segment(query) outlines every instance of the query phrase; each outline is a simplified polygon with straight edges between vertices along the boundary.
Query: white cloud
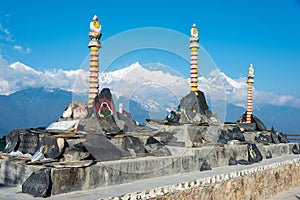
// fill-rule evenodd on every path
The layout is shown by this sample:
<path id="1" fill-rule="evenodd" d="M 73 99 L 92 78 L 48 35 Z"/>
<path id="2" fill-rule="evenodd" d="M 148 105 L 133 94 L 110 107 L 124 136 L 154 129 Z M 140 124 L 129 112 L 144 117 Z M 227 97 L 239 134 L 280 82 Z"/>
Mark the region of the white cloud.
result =
<path id="1" fill-rule="evenodd" d="M 12 41 L 12 35 L 9 30 L 8 28 L 4 28 L 2 24 L 1 23 L 0 21 L 0 40 L 4 40 L 10 42 Z"/>
<path id="2" fill-rule="evenodd" d="M 24 49 L 22 46 L 18 45 L 14 45 L 13 48 L 13 49 L 21 52 L 27 54 L 31 53 L 31 49 L 29 48 Z"/>
<path id="3" fill-rule="evenodd" d="M 25 53 L 27 54 L 31 53 L 32 50 L 30 48 L 26 48 Z"/>
<path id="4" fill-rule="evenodd" d="M 269 104 L 279 106 L 283 105 L 296 108 L 300 108 L 300 98 L 290 95 L 283 94 L 279 94 L 271 92 L 256 91 L 254 94 L 255 102 L 259 104 Z"/>
<path id="5" fill-rule="evenodd" d="M 15 45 L 14 44 L 13 49 L 20 51 L 23 51 L 23 48 L 19 45 Z"/>
<path id="6" fill-rule="evenodd" d="M 178 101 L 189 92 L 189 80 L 179 76 L 175 76 L 167 72 L 155 71 L 151 71 L 143 68 L 138 62 L 126 68 L 112 72 L 100 73 L 100 88 L 106 87 L 111 88 L 113 92 L 117 97 L 124 96 L 135 100 L 142 104 L 147 104 L 151 108 L 158 105 L 162 107 L 172 107 L 177 106 L 176 101 Z M 81 70 L 68 70 L 56 69 L 41 71 L 36 70 L 19 62 L 10 65 L 0 56 L 0 94 L 10 94 L 16 91 L 32 87 L 60 88 L 65 90 L 74 92 L 78 94 L 87 94 L 88 90 L 88 80 L 89 72 Z M 199 89 L 205 92 L 208 100 L 219 101 L 225 101 L 240 106 L 246 107 L 247 101 L 247 89 L 246 78 L 236 79 L 232 79 L 219 70 L 210 72 L 209 77 L 199 77 Z M 283 105 L 298 108 L 300 108 L 300 98 L 291 95 L 279 94 L 272 92 L 258 91 L 254 89 L 254 104 L 269 104 L 279 106 Z"/>
<path id="7" fill-rule="evenodd" d="M 81 82 L 87 81 L 88 75 L 87 73 L 81 70 L 66 71 L 62 70 L 54 70 L 38 71 L 34 69 L 19 62 L 14 63 L 9 66 L 6 61 L 0 57 L 0 94 L 7 95 L 23 89 L 34 87 L 59 88 L 69 91 L 80 92 L 82 87 L 77 88 L 79 91 L 73 89 L 73 85 L 77 79 L 85 79 Z"/>

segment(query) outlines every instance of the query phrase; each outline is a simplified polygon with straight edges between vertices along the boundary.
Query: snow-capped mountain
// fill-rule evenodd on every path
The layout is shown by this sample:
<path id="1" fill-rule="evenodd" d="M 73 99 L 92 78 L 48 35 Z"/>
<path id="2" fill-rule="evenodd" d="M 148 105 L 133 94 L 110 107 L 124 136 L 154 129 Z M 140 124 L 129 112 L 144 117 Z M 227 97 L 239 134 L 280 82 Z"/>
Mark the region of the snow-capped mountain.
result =
<path id="1" fill-rule="evenodd" d="M 77 92 L 81 91 L 87 87 L 87 80 L 88 73 L 80 69 L 78 70 L 69 70 L 69 71 L 58 69 L 48 70 L 42 71 L 38 71 L 22 63 L 18 62 L 9 65 L 4 62 L 0 63 L 0 95 L 8 95 L 20 90 L 31 88 L 45 87 L 46 88 L 59 88 L 68 91 Z M 73 84 L 79 79 L 83 85 L 79 85 L 74 88 L 78 91 L 73 90 Z"/>
<path id="2" fill-rule="evenodd" d="M 171 109 L 177 109 L 180 99 L 189 92 L 189 79 L 182 76 L 175 75 L 165 70 L 160 71 L 157 67 L 148 68 L 142 66 L 137 62 L 123 69 L 107 72 L 101 72 L 99 75 L 100 82 L 99 83 L 100 89 L 109 87 L 113 94 L 115 104 L 123 103 L 125 109 L 132 113 L 133 116 L 140 120 L 147 118 L 163 118 Z M 6 116 L 23 116 L 24 119 L 17 119 L 21 121 L 29 121 L 30 114 L 23 115 L 19 113 L 27 112 L 23 108 L 15 107 L 9 102 L 12 97 L 4 95 L 10 94 L 16 96 L 13 92 L 21 91 L 15 94 L 24 93 L 21 90 L 29 88 L 59 88 L 72 94 L 70 99 L 61 98 L 57 92 L 52 93 L 52 99 L 59 107 L 63 111 L 68 101 L 75 100 L 86 101 L 88 92 L 88 72 L 81 69 L 68 71 L 57 69 L 52 70 L 38 71 L 22 63 L 18 62 L 11 65 L 0 63 L 0 92 L 1 106 L 0 113 L 3 122 L 0 129 L 9 124 L 15 119 Z M 207 77 L 199 77 L 199 89 L 205 92 L 206 97 L 211 110 L 224 120 L 234 121 L 245 111 L 247 95 L 247 89 L 246 78 L 234 79 L 230 78 L 220 70 L 212 70 Z M 291 123 L 295 120 L 293 116 L 300 112 L 300 99 L 294 96 L 278 94 L 271 92 L 258 91 L 254 89 L 254 113 L 264 121 L 268 121 L 268 125 L 276 124 L 283 130 L 292 131 L 294 132 L 300 130 L 296 124 Z M 36 92 L 47 95 L 50 94 L 52 89 L 44 90 L 36 89 L 38 90 L 25 90 L 24 96 L 19 94 L 20 102 L 28 102 L 24 99 L 26 95 L 36 97 Z M 34 113 L 40 107 L 46 106 L 43 102 L 35 101 L 35 106 Z M 25 126 L 36 126 L 36 123 L 32 123 Z M 27 91 L 31 91 L 33 94 L 29 95 Z M 45 121 L 41 124 L 51 123 Z M 58 101 L 55 101 L 55 96 L 57 96 Z M 56 114 L 61 112 L 56 110 Z M 291 126 L 286 128 L 287 124 Z M 22 107 L 29 107 L 25 105 Z"/>

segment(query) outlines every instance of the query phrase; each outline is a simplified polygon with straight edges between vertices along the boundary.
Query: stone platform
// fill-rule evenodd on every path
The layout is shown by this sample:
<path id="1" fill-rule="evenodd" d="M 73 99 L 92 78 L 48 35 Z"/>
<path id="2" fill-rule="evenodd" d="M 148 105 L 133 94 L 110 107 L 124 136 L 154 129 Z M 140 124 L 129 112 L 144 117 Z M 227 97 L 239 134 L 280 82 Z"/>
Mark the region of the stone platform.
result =
<path id="1" fill-rule="evenodd" d="M 184 173 L 135 181 L 130 183 L 115 185 L 89 190 L 84 190 L 55 195 L 48 198 L 49 200 L 68 199 L 80 200 L 89 199 L 93 200 L 100 199 L 112 199 L 116 200 L 139 199 L 226 199 L 271 199 L 276 194 L 287 190 L 294 187 L 300 186 L 300 155 L 286 155 L 270 159 L 265 159 L 261 162 L 250 165 L 241 165 L 217 167 L 209 171 Z M 1 195 L 0 199 L 6 199 L 10 200 L 17 199 L 22 199 L 26 200 L 33 199 L 43 199 L 41 198 L 34 198 L 27 194 L 20 193 L 20 187 L 14 187 L 4 186 L 0 184 L 0 191 Z M 285 199 L 297 199 L 297 197 L 292 198 L 296 193 L 291 194 L 286 194 Z M 300 196 L 299 190 L 296 196 Z"/>
<path id="2" fill-rule="evenodd" d="M 228 166 L 229 157 L 233 157 L 238 160 L 243 159 L 247 160 L 248 156 L 247 151 L 247 146 L 243 144 L 236 145 L 226 145 L 204 146 L 200 148 L 195 148 L 175 147 L 167 146 L 172 153 L 172 156 L 160 157 L 147 157 L 132 159 L 126 159 L 114 161 L 98 162 L 94 165 L 87 167 L 77 168 L 73 167 L 69 168 L 51 168 L 51 175 L 52 187 L 51 194 L 54 195 L 75 191 L 92 189 L 128 183 L 140 180 L 145 180 L 157 177 L 162 177 L 187 173 L 198 173 L 204 160 L 206 160 L 212 168 Z M 30 172 L 39 170 L 42 167 L 32 166 L 28 166 L 17 164 L 12 161 L 0 160 L 0 184 L 7 185 L 16 185 L 21 184 L 29 177 Z M 292 155 L 291 151 L 293 144 L 279 144 L 263 145 L 259 144 L 258 147 L 265 160 L 266 152 L 270 151 L 274 159 L 275 157 Z"/>

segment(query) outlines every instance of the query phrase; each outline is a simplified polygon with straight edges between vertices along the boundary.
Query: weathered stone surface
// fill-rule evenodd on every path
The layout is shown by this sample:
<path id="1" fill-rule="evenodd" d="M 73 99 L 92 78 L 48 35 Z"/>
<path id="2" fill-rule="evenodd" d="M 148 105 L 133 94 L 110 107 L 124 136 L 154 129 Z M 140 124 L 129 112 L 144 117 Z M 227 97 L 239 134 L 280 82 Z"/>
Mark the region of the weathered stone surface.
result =
<path id="1" fill-rule="evenodd" d="M 191 92 L 180 100 L 180 105 L 178 106 L 178 110 L 184 112 L 181 116 L 180 122 L 182 123 L 189 122 L 196 122 L 201 123 L 202 117 L 203 116 L 205 115 L 206 111 L 208 108 L 204 93 L 202 91 L 198 91 L 198 97 L 195 92 Z"/>
<path id="2" fill-rule="evenodd" d="M 280 142 L 283 143 L 288 143 L 288 139 L 283 133 L 279 133 L 278 136 Z"/>
<path id="3" fill-rule="evenodd" d="M 292 148 L 292 152 L 295 154 L 300 154 L 300 150 L 298 145 L 296 144 L 294 144 Z"/>
<path id="4" fill-rule="evenodd" d="M 273 143 L 278 144 L 280 143 L 278 136 L 276 132 L 272 126 L 271 131 L 271 136 Z"/>
<path id="5" fill-rule="evenodd" d="M 148 153 L 147 154 L 155 156 L 171 156 L 171 153 L 167 147 L 159 143 L 155 144 L 146 145 L 145 148 L 146 149 Z"/>
<path id="6" fill-rule="evenodd" d="M 250 165 L 254 163 L 244 159 L 239 159 L 241 160 L 237 160 L 238 164 L 243 165 Z"/>
<path id="7" fill-rule="evenodd" d="M 259 143 L 261 143 L 265 145 L 269 145 L 270 142 L 271 144 L 272 139 L 270 135 L 262 133 L 260 133 L 259 136 L 255 136 L 255 141 Z"/>
<path id="8" fill-rule="evenodd" d="M 204 138 L 205 143 L 214 144 L 216 144 L 222 132 L 222 127 L 220 126 L 211 125 L 207 127 L 201 127 L 202 130 L 200 130 L 202 135 L 203 135 L 203 140 Z"/>
<path id="9" fill-rule="evenodd" d="M 53 182 L 52 190 L 52 194 L 56 194 L 78 190 L 88 189 L 105 186 L 120 184 L 152 177 L 166 176 L 170 174 L 179 174 L 185 172 L 189 172 L 198 171 L 203 161 L 206 160 L 212 168 L 222 166 L 228 166 L 228 161 L 231 156 L 239 160 L 244 159 L 247 163 L 251 164 L 248 160 L 247 145 L 223 145 L 221 146 L 194 148 L 190 148 L 187 150 L 180 153 L 175 153 L 177 156 L 157 157 L 147 157 L 136 159 L 127 159 L 115 161 L 101 162 L 86 168 L 53 169 L 51 173 Z M 285 144 L 280 144 L 278 145 L 259 145 L 262 153 L 269 149 L 275 157 L 289 154 L 289 148 L 293 145 Z M 279 145 L 280 149 L 274 151 Z M 240 176 L 247 175 L 246 172 Z M 176 149 L 180 147 L 172 147 Z M 274 155 L 273 152 L 277 152 Z"/>
<path id="10" fill-rule="evenodd" d="M 131 155 L 127 152 L 121 150 L 111 143 L 104 135 L 98 134 L 88 134 L 85 142 L 83 142 L 84 147 L 88 150 L 88 151 L 97 161 L 101 161 L 116 160 L 120 159 L 123 157 L 130 157 Z"/>
<path id="11" fill-rule="evenodd" d="M 231 156 L 228 162 L 229 167 L 230 166 L 235 165 L 239 164 L 238 163 L 236 159 L 232 157 Z"/>
<path id="12" fill-rule="evenodd" d="M 172 125 L 157 127 L 160 131 L 156 134 L 153 136 L 156 138 L 160 141 L 164 143 L 164 144 L 178 146 L 192 147 L 193 146 L 197 143 L 197 144 L 202 143 L 202 136 L 203 130 L 205 130 L 210 127 L 202 127 L 195 124 L 186 124 L 178 126 Z"/>
<path id="13" fill-rule="evenodd" d="M 208 163 L 207 160 L 204 160 L 200 168 L 200 171 L 204 171 L 211 170 L 212 169 Z"/>
<path id="14" fill-rule="evenodd" d="M 8 144 L 8 148 L 7 146 L 3 151 L 3 152 L 8 153 L 12 152 L 13 151 L 17 151 L 19 147 L 20 139 L 19 135 L 23 132 L 27 132 L 28 131 L 24 130 L 20 129 L 22 130 L 13 130 L 8 134 L 6 138 Z"/>
<path id="15" fill-rule="evenodd" d="M 198 148 L 193 150 L 195 159 L 196 161 L 197 159 L 200 164 L 204 159 L 208 161 L 208 162 L 212 168 L 220 166 L 226 166 L 228 165 L 228 161 L 230 157 L 234 157 L 236 160 L 243 159 L 248 159 L 247 149 L 247 145 L 223 145 L 225 146 L 206 147 Z"/>
<path id="16" fill-rule="evenodd" d="M 186 112 L 187 116 L 191 119 L 192 119 L 195 117 L 196 113 L 204 114 L 206 109 L 207 111 L 208 109 L 208 108 L 204 93 L 202 91 L 198 91 L 198 97 L 195 92 L 191 92 L 187 95 L 181 99 L 179 107 L 179 109 L 184 109 Z"/>
<path id="17" fill-rule="evenodd" d="M 44 146 L 44 149 L 42 153 L 44 154 L 46 158 L 58 158 L 63 155 L 62 154 L 65 148 L 65 139 L 61 138 L 57 138 L 46 135 L 41 139 L 40 144 L 40 146 Z"/>
<path id="18" fill-rule="evenodd" d="M 83 104 L 79 104 L 73 111 L 73 118 L 76 119 L 83 119 L 87 117 L 88 116 L 88 112 L 85 105 Z"/>
<path id="19" fill-rule="evenodd" d="M 267 130 L 266 126 L 264 124 L 259 118 L 254 115 L 252 115 L 252 120 L 254 124 L 255 122 L 258 131 L 263 131 Z"/>
<path id="20" fill-rule="evenodd" d="M 123 136 L 115 137 L 111 138 L 111 142 L 117 147 L 122 150 L 128 152 L 133 157 L 141 157 L 145 156 L 146 150 L 144 146 L 144 144 L 138 137 L 130 136 L 125 136 L 127 135 Z"/>
<path id="21" fill-rule="evenodd" d="M 89 157 L 90 155 L 90 153 L 88 152 L 82 152 L 73 150 L 69 150 L 71 151 L 68 151 L 63 154 L 64 160 L 65 161 L 77 161 L 85 159 Z"/>
<path id="22" fill-rule="evenodd" d="M 83 131 L 95 133 L 97 132 L 99 133 L 103 132 L 99 122 L 99 120 L 94 112 L 92 112 L 89 117 L 85 119 L 81 119 L 79 123 L 78 128 L 79 131 Z"/>
<path id="23" fill-rule="evenodd" d="M 96 114 L 100 119 L 108 116 L 115 115 L 116 117 L 116 112 L 114 103 L 113 102 L 112 95 L 109 88 L 105 88 L 101 90 L 100 94 L 95 97 L 94 104 L 94 110 Z"/>
<path id="24" fill-rule="evenodd" d="M 137 130 L 136 124 L 135 123 L 130 113 L 124 110 L 122 110 L 122 113 L 119 113 L 118 111 L 117 116 L 118 120 L 124 121 L 124 126 L 121 128 L 120 129 L 125 132 L 132 132 Z"/>
<path id="25" fill-rule="evenodd" d="M 145 191 L 145 194 L 139 192 L 140 195 L 144 195 L 146 199 L 153 200 L 183 199 L 209 199 L 213 200 L 226 199 L 230 200 L 249 199 L 254 199 L 258 200 L 269 199 L 278 193 L 300 185 L 300 167 L 299 162 L 293 162 L 289 163 L 279 163 L 278 167 L 277 165 L 265 166 L 264 168 L 256 167 L 236 173 L 234 172 L 220 176 L 216 176 L 187 182 L 179 183 L 176 185 L 160 187 Z M 122 196 L 123 198 L 127 195 L 134 196 L 134 194 L 127 194 Z M 116 199 L 116 197 L 112 197 L 111 199 Z"/>
<path id="26" fill-rule="evenodd" d="M 245 138 L 243 134 L 238 127 L 233 127 L 232 129 L 228 127 L 227 128 L 227 129 L 222 130 L 217 142 L 225 144 L 229 143 L 227 142 L 233 140 L 245 141 Z"/>
<path id="27" fill-rule="evenodd" d="M 20 151 L 24 154 L 29 153 L 32 155 L 38 150 L 39 146 L 39 135 L 34 133 L 22 132 L 19 134 L 20 141 L 18 149 Z"/>
<path id="28" fill-rule="evenodd" d="M 41 168 L 40 167 L 24 165 L 17 164 L 11 161 L 5 160 L 0 159 L 0 184 L 9 185 L 14 185 L 21 184 L 29 177 L 32 172 L 37 171 Z"/>
<path id="29" fill-rule="evenodd" d="M 101 127 L 104 132 L 109 133 L 117 133 L 121 131 L 121 130 L 118 125 L 116 121 L 117 119 L 114 115 L 111 115 L 104 117 L 99 120 L 100 124 Z"/>
<path id="30" fill-rule="evenodd" d="M 237 125 L 238 127 L 243 129 L 248 132 L 252 132 L 256 131 L 256 124 L 254 123 L 237 123 Z"/>
<path id="31" fill-rule="evenodd" d="M 272 158 L 272 154 L 270 150 L 269 149 L 266 153 L 265 158 L 267 159 L 271 159 Z"/>
<path id="32" fill-rule="evenodd" d="M 167 117 L 166 118 L 167 121 L 171 123 L 178 123 L 180 119 L 181 115 L 178 113 L 174 111 L 171 111 Z"/>
<path id="33" fill-rule="evenodd" d="M 255 144 L 249 144 L 251 143 L 247 144 L 248 152 L 248 161 L 251 162 L 258 162 L 262 160 L 263 158 L 260 151 L 259 150 Z"/>
<path id="34" fill-rule="evenodd" d="M 29 194 L 35 197 L 46 197 L 50 196 L 51 192 L 51 184 L 50 171 L 52 171 L 48 168 L 44 168 L 32 173 L 28 178 L 22 185 L 22 192 L 25 193 Z"/>

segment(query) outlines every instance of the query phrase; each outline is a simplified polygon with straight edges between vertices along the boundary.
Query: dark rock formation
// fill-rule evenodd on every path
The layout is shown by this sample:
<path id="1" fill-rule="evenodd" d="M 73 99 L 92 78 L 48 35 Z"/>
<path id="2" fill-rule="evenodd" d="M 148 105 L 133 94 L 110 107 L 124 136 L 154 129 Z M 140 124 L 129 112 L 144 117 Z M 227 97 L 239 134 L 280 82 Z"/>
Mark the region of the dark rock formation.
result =
<path id="1" fill-rule="evenodd" d="M 255 123 L 237 123 L 237 126 L 242 129 L 244 129 L 244 131 L 248 132 L 252 132 L 256 131 L 257 128 Z"/>
<path id="2" fill-rule="evenodd" d="M 230 166 L 239 164 L 238 163 L 238 162 L 235 158 L 231 157 L 230 158 L 228 162 L 229 167 Z"/>
<path id="3" fill-rule="evenodd" d="M 212 169 L 208 163 L 207 160 L 204 160 L 202 163 L 201 168 L 200 166 L 200 171 L 204 171 L 211 170 Z"/>
<path id="4" fill-rule="evenodd" d="M 33 155 L 38 149 L 39 147 L 39 135 L 35 133 L 34 133 L 23 132 L 19 133 L 20 142 L 19 145 L 18 150 L 24 154 L 29 153 Z"/>
<path id="5" fill-rule="evenodd" d="M 292 148 L 292 152 L 295 154 L 300 154 L 300 150 L 298 145 L 296 144 L 294 144 Z"/>
<path id="6" fill-rule="evenodd" d="M 186 115 L 187 115 L 189 119 L 193 119 L 195 117 L 196 113 L 205 114 L 205 111 L 208 110 L 208 105 L 207 105 L 204 93 L 202 91 L 198 91 L 198 97 L 195 92 L 191 92 L 180 100 L 180 104 L 178 110 L 183 109 L 186 111 Z"/>
<path id="7" fill-rule="evenodd" d="M 220 121 L 216 116 L 212 114 L 208 107 L 205 97 L 204 93 L 201 91 L 196 92 L 198 93 L 192 92 L 191 92 L 187 95 L 181 99 L 180 104 L 178 107 L 178 112 L 180 112 L 180 118 L 179 122 L 182 123 L 196 123 L 203 124 L 220 123 Z M 174 113 L 177 115 L 173 115 L 172 119 L 168 119 L 170 120 L 177 121 L 178 115 L 178 113 Z"/>
<path id="8" fill-rule="evenodd" d="M 278 136 L 280 142 L 283 143 L 288 143 L 288 139 L 283 133 L 279 133 Z"/>
<path id="9" fill-rule="evenodd" d="M 246 121 L 246 116 L 247 112 L 245 112 L 239 119 L 237 122 L 241 127 L 245 129 L 245 131 L 253 132 L 254 131 L 263 131 L 267 130 L 266 126 L 264 124 L 259 118 L 254 115 L 251 116 L 251 123 L 245 123 Z"/>
<path id="10" fill-rule="evenodd" d="M 84 146 L 93 157 L 98 161 L 102 161 L 117 160 L 122 158 L 123 157 L 131 157 L 130 153 L 129 153 L 118 148 L 110 142 L 111 141 L 107 139 L 107 137 L 101 134 L 88 134 L 86 138 L 86 140 L 83 144 Z"/>
<path id="11" fill-rule="evenodd" d="M 103 118 L 112 115 L 116 115 L 116 113 L 115 106 L 113 102 L 112 95 L 109 88 L 105 88 L 101 90 L 100 94 L 95 97 L 94 104 L 94 110 L 96 114 L 99 118 Z"/>
<path id="12" fill-rule="evenodd" d="M 263 158 L 259 150 L 255 144 L 248 143 L 250 144 L 247 145 L 248 151 L 248 161 L 254 163 L 254 162 L 258 162 L 262 160 Z"/>
<path id="13" fill-rule="evenodd" d="M 116 122 L 116 119 L 114 115 L 110 115 L 105 117 L 104 117 L 100 119 L 99 120 L 100 127 L 101 127 L 104 132 L 109 133 L 117 133 L 121 132 L 121 130 L 118 126 Z"/>
<path id="14" fill-rule="evenodd" d="M 256 124 L 257 130 L 259 131 L 263 131 L 267 130 L 267 129 L 263 122 L 258 118 L 254 115 L 252 115 L 252 120 L 251 121 Z"/>
<path id="15" fill-rule="evenodd" d="M 89 117 L 85 119 L 81 119 L 79 122 L 78 129 L 80 131 L 84 131 L 94 133 L 101 133 L 102 131 L 102 129 L 100 125 L 99 120 L 94 112 L 92 112 Z"/>
<path id="16" fill-rule="evenodd" d="M 271 131 L 271 136 L 273 143 L 278 144 L 280 143 L 280 141 L 276 132 L 272 126 Z"/>
<path id="17" fill-rule="evenodd" d="M 29 194 L 35 197 L 47 197 L 51 195 L 51 181 L 50 174 L 51 170 L 48 168 L 43 168 L 38 171 L 32 173 L 29 177 L 22 185 L 22 192 L 25 193 Z"/>
<path id="18" fill-rule="evenodd" d="M 122 110 L 122 113 L 117 112 L 117 116 L 118 120 L 124 122 L 121 124 L 124 124 L 123 127 L 120 127 L 122 131 L 127 132 L 132 132 L 137 130 L 136 124 L 135 123 L 130 113 L 124 110 Z"/>
<path id="19" fill-rule="evenodd" d="M 266 153 L 265 157 L 267 158 L 265 159 L 271 159 L 272 158 L 272 154 L 270 150 L 269 149 Z"/>
<path id="20" fill-rule="evenodd" d="M 65 140 L 62 138 L 57 138 L 45 135 L 41 140 L 40 143 L 41 148 L 43 145 L 44 147 L 43 152 L 42 152 L 45 156 L 47 158 L 57 158 L 61 157 L 64 151 L 65 145 Z"/>
<path id="21" fill-rule="evenodd" d="M 17 151 L 19 147 L 20 139 L 19 135 L 23 132 L 28 132 L 25 130 L 20 129 L 22 130 L 13 130 L 8 134 L 6 138 L 7 142 L 8 143 L 6 147 L 3 151 L 5 153 L 9 153 L 13 151 Z"/>
<path id="22" fill-rule="evenodd" d="M 225 144 L 229 143 L 227 142 L 233 140 L 245 141 L 245 138 L 243 134 L 238 127 L 233 127 L 233 129 L 222 130 L 217 142 Z"/>
<path id="23" fill-rule="evenodd" d="M 254 163 L 244 159 L 241 159 L 237 161 L 239 163 L 237 164 L 246 165 L 250 165 Z"/>
<path id="24" fill-rule="evenodd" d="M 265 145 L 269 145 L 270 142 L 271 144 L 272 140 L 272 139 L 270 135 L 262 133 L 260 133 L 258 137 L 255 137 L 255 141 L 259 143 L 263 143 Z"/>
<path id="25" fill-rule="evenodd" d="M 158 156 L 170 156 L 171 154 L 171 153 L 167 147 L 166 147 L 157 140 L 151 136 L 151 137 L 148 138 L 145 145 L 145 148 L 149 155 Z"/>
<path id="26" fill-rule="evenodd" d="M 129 153 L 132 157 L 141 157 L 145 156 L 146 150 L 144 146 L 144 143 L 137 137 L 126 135 L 124 136 L 120 136 L 113 138 L 111 138 L 111 142 L 120 149 L 124 151 Z"/>

